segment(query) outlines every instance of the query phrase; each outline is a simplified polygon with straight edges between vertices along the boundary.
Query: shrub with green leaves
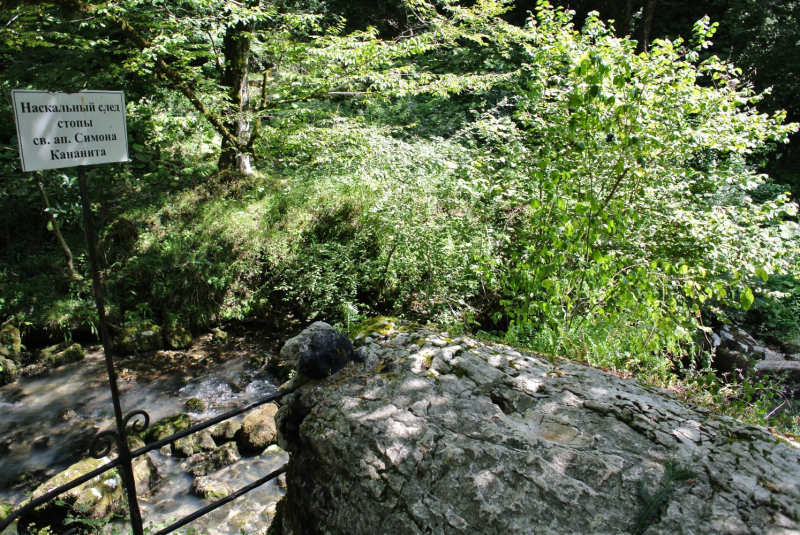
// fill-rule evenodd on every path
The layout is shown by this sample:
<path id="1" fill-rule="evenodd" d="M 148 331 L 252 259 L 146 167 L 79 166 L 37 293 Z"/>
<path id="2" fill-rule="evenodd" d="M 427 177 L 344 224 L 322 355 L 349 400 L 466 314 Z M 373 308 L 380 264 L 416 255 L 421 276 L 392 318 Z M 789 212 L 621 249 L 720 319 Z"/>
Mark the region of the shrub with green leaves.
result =
<path id="1" fill-rule="evenodd" d="M 737 82 L 738 69 L 714 57 L 701 61 L 699 53 L 715 28 L 703 19 L 694 26 L 695 41 L 655 41 L 649 53 L 636 55 L 634 41 L 618 38 L 593 14 L 579 33 L 572 30 L 569 13 L 540 2 L 534 19 L 516 40 L 523 43 L 528 56 L 506 100 L 482 115 L 481 120 L 463 135 L 486 149 L 475 165 L 483 173 L 486 192 L 494 206 L 501 253 L 482 260 L 501 298 L 497 319 L 508 318 L 511 333 L 551 332 L 556 351 L 587 344 L 602 332 L 615 333 L 618 350 L 635 354 L 681 352 L 679 343 L 689 341 L 711 312 L 722 314 L 721 306 L 752 306 L 755 281 L 791 271 L 797 264 L 797 225 L 791 219 L 798 209 L 783 192 L 757 204 L 749 194 L 765 180 L 748 165 L 748 157 L 769 142 L 785 142 L 798 125 L 782 125 L 783 114 L 767 117 L 754 108 L 760 98 Z"/>

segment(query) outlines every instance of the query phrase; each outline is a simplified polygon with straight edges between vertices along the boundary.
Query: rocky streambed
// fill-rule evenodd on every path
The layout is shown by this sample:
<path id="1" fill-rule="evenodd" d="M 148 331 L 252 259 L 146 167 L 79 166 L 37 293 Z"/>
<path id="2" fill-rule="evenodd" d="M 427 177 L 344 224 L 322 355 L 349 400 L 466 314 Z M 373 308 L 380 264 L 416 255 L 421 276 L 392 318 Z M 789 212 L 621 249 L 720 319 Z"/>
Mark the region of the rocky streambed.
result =
<path id="1" fill-rule="evenodd" d="M 113 427 L 113 413 L 101 348 L 88 348 L 82 361 L 26 374 L 0 390 L 0 515 L 10 506 L 19 506 L 29 494 L 38 495 L 104 463 L 87 457 L 89 444 L 98 431 Z M 197 339 L 186 350 L 158 350 L 116 360 L 124 412 L 145 409 L 152 419 L 149 428 L 139 436 L 129 438 L 135 448 L 226 411 L 245 405 L 276 391 L 276 381 L 262 366 L 279 346 L 277 340 L 263 333 L 251 332 L 245 336 L 208 335 Z M 288 455 L 275 444 L 274 405 L 267 405 L 137 459 L 135 468 L 144 524 L 162 524 L 183 516 L 262 477 L 286 463 Z M 275 480 L 191 524 L 200 532 L 220 535 L 264 532 L 270 523 L 277 501 L 284 492 L 279 482 Z M 122 510 L 124 501 L 119 473 L 112 471 L 70 493 L 64 501 L 88 519 L 106 517 Z M 29 523 L 59 523 L 69 508 L 52 507 L 20 520 L 20 532 Z M 14 527 L 3 533 L 14 533 Z"/>

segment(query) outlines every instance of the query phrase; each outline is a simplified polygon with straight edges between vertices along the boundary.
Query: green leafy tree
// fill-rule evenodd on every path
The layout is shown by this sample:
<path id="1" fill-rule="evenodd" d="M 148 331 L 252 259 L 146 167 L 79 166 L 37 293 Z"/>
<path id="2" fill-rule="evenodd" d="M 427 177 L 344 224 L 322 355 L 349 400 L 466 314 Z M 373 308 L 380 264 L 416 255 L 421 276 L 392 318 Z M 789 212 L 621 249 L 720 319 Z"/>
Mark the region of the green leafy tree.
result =
<path id="1" fill-rule="evenodd" d="M 648 54 L 636 54 L 636 43 L 617 37 L 593 14 L 578 34 L 571 27 L 569 14 L 540 2 L 535 18 L 526 30 L 529 55 L 514 95 L 483 117 L 473 130 L 478 139 L 494 147 L 481 161 L 493 200 L 505 216 L 505 254 L 493 259 L 503 313 L 510 319 L 512 332 L 550 331 L 560 343 L 581 339 L 586 329 L 625 331 L 623 338 L 637 354 L 666 349 L 679 352 L 678 342 L 689 340 L 703 323 L 702 311 L 723 304 L 750 307 L 754 301 L 753 280 L 792 270 L 797 250 L 797 225 L 785 218 L 796 214 L 796 206 L 782 193 L 763 203 L 754 203 L 750 193 L 764 181 L 747 163 L 748 156 L 770 142 L 784 142 L 798 126 L 782 124 L 783 114 L 759 115 L 754 106 L 761 98 L 739 84 L 740 70 L 714 57 L 701 61 L 700 53 L 715 30 L 706 18 L 695 25 L 695 42 L 656 40 Z"/>

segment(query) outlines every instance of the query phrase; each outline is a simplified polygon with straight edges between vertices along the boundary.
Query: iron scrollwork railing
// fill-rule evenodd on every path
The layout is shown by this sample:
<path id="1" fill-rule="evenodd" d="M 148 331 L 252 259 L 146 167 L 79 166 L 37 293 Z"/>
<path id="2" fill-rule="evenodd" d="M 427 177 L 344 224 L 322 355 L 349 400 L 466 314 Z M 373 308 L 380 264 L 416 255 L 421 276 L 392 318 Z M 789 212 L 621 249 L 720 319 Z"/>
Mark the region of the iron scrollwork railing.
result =
<path id="1" fill-rule="evenodd" d="M 79 165 L 78 174 L 88 255 L 92 274 L 95 298 L 99 319 L 99 332 L 103 348 L 115 417 L 116 430 L 104 430 L 94 436 L 89 449 L 90 455 L 96 459 L 102 459 L 111 454 L 115 447 L 118 453 L 115 458 L 92 471 L 27 502 L 0 521 L 0 533 L 24 515 L 65 493 L 115 468 L 120 468 L 127 496 L 131 527 L 134 535 L 143 535 L 144 528 L 139 507 L 133 470 L 133 460 L 139 457 L 194 433 L 244 413 L 269 402 L 278 400 L 292 391 L 290 390 L 278 391 L 241 408 L 230 411 L 131 451 L 127 440 L 129 427 L 135 433 L 145 432 L 151 419 L 145 410 L 134 410 L 123 416 L 105 316 L 104 303 L 95 246 L 88 192 L 84 168 Z M 220 499 L 182 518 L 152 535 L 163 535 L 172 532 L 279 476 L 286 471 L 285 465 L 276 470 Z"/>

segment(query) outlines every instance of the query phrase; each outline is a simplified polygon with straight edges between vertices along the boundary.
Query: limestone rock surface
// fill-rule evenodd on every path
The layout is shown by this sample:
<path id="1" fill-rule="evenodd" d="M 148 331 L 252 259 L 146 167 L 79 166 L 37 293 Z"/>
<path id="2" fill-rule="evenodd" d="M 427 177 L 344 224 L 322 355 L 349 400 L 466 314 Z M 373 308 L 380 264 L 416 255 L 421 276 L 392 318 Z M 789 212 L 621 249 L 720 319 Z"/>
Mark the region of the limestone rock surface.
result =
<path id="1" fill-rule="evenodd" d="M 291 453 L 280 525 L 284 534 L 457 534 L 619 534 L 632 532 L 644 509 L 639 486 L 654 494 L 670 460 L 692 469 L 697 476 L 674 484 L 674 490 L 643 533 L 648 534 L 800 534 L 800 449 L 761 429 L 689 406 L 670 393 L 567 361 L 550 362 L 534 354 L 422 328 L 409 328 L 370 338 L 358 350 L 367 364 L 349 366 L 333 377 L 306 383 L 284 400 L 276 418 L 280 445 Z"/>

